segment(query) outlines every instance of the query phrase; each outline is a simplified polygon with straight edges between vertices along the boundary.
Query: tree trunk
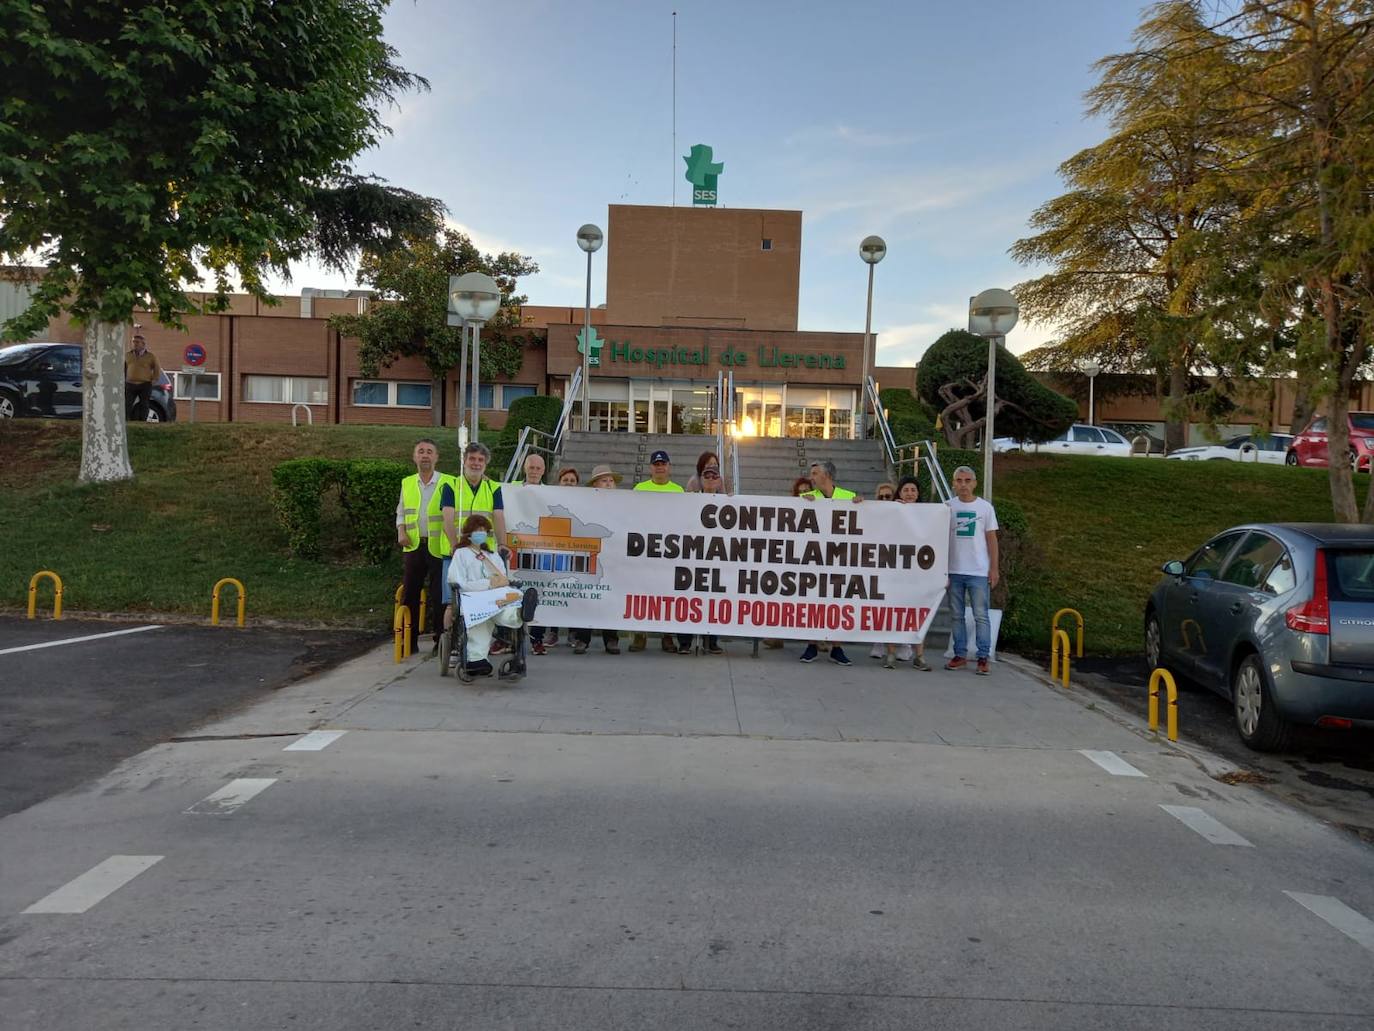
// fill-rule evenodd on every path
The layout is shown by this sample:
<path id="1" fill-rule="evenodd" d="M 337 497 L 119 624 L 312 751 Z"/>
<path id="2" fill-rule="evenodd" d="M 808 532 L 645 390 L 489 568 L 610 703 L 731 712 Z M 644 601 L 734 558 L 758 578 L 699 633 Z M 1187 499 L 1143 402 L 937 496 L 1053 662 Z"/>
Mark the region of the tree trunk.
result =
<path id="1" fill-rule="evenodd" d="M 432 376 L 432 398 L 431 408 L 432 426 L 437 427 L 443 427 L 445 392 L 445 379 L 441 376 Z"/>
<path id="2" fill-rule="evenodd" d="M 1331 395 L 1328 426 L 1327 443 L 1328 472 L 1334 517 L 1339 522 L 1354 523 L 1360 520 L 1353 484 L 1352 472 L 1349 457 L 1349 429 L 1348 425 L 1349 397 L 1342 384 Z"/>
<path id="3" fill-rule="evenodd" d="M 84 482 L 111 482 L 132 479 L 134 475 L 128 456 L 125 402 L 124 360 L 126 336 L 126 326 L 94 321 L 86 326 L 83 354 L 83 432 L 79 481 Z"/>
<path id="4" fill-rule="evenodd" d="M 1315 412 L 1315 406 L 1312 400 L 1310 386 L 1304 379 L 1299 378 L 1296 383 L 1289 428 L 1289 432 L 1295 435 L 1305 429 Z"/>
<path id="5" fill-rule="evenodd" d="M 1167 452 L 1172 452 L 1187 445 L 1187 417 L 1182 405 L 1187 394 L 1188 382 L 1188 370 L 1183 364 L 1174 364 L 1169 371 L 1169 391 L 1166 400 L 1165 444 Z"/>

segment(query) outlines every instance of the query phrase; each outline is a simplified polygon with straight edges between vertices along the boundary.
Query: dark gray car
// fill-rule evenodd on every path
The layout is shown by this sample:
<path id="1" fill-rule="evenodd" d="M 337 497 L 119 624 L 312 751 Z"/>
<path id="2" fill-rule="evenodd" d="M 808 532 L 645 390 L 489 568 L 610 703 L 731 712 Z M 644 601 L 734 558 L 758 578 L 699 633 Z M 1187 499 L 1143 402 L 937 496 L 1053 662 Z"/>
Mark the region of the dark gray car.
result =
<path id="1" fill-rule="evenodd" d="M 1255 524 L 1231 528 L 1211 539 L 1185 560 L 1167 562 L 1145 610 L 1145 649 L 1150 668 L 1163 667 L 1232 699 L 1238 733 L 1247 746 L 1265 752 L 1287 746 L 1294 723 L 1339 728 L 1374 727 L 1374 526 L 1337 524 Z"/>

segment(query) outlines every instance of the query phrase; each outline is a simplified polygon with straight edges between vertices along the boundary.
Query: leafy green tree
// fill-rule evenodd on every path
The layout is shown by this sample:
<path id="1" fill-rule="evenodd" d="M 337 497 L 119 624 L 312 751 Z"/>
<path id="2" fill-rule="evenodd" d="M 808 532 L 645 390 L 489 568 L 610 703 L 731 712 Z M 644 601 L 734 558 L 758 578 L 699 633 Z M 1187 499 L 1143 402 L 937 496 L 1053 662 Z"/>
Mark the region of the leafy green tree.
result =
<path id="1" fill-rule="evenodd" d="M 1030 221 L 1037 234 L 1016 242 L 1010 253 L 1024 265 L 1047 264 L 1051 271 L 1019 285 L 1014 291 L 1026 317 L 1063 326 L 1064 334 L 1058 345 L 1026 356 L 1032 368 L 1068 370 L 1079 357 L 1096 356 L 1109 372 L 1158 372 L 1167 384 L 1166 439 L 1171 448 L 1183 446 L 1187 419 L 1198 407 L 1188 393 L 1189 372 L 1202 359 L 1200 345 L 1207 302 L 1205 271 L 1220 228 L 1237 215 L 1237 202 L 1217 170 L 1227 164 L 1235 132 L 1216 115 L 1215 98 L 1226 91 L 1234 73 L 1197 8 L 1187 2 L 1153 7 L 1137 31 L 1137 49 L 1099 61 L 1100 81 L 1087 94 L 1088 114 L 1107 117 L 1112 135 L 1066 161 L 1059 170 L 1070 191 L 1038 208 Z M 1160 60 L 1158 51 L 1182 43 L 1176 60 Z"/>
<path id="2" fill-rule="evenodd" d="M 939 413 L 939 424 L 949 445 L 959 448 L 973 448 L 986 422 L 987 341 L 966 331 L 952 328 L 935 341 L 922 357 L 919 367 L 917 387 L 919 399 Z M 1058 436 L 1076 420 L 1077 404 L 1037 382 L 1005 347 L 998 347 L 996 359 L 996 408 L 994 432 L 1020 440 L 1045 441 Z"/>
<path id="3" fill-rule="evenodd" d="M 517 373 L 522 365 L 524 336 L 513 329 L 518 326 L 518 308 L 527 298 L 514 292 L 519 278 L 537 273 L 539 267 L 530 257 L 511 252 L 483 255 L 465 234 L 446 228 L 441 233 L 411 238 L 401 247 L 381 253 L 365 253 L 359 267 L 358 282 L 376 289 L 379 301 L 364 314 L 334 317 L 333 324 L 344 334 L 359 338 L 360 368 L 368 377 L 404 356 L 423 359 L 434 383 L 434 398 L 443 397 L 443 379 L 461 360 L 460 329 L 447 325 L 448 278 L 477 270 L 492 276 L 500 286 L 503 306 L 482 332 L 480 372 L 484 381 Z M 442 424 L 442 406 L 436 402 L 431 408 L 434 425 Z"/>
<path id="4" fill-rule="evenodd" d="M 195 309 L 184 291 L 209 276 L 221 308 L 235 279 L 250 293 L 265 300 L 264 275 L 288 272 L 290 261 L 313 254 L 337 266 L 363 245 L 381 249 L 401 230 L 412 232 L 437 224 L 438 203 L 354 174 L 350 162 L 384 135 L 379 108 L 406 90 L 427 85 L 397 65 L 395 52 L 381 37 L 386 0 L 248 0 L 131 4 L 106 0 L 0 0 L 0 63 L 6 88 L 0 94 L 0 256 L 15 263 L 39 259 L 45 270 L 28 311 L 4 326 L 9 337 L 32 336 L 63 311 L 85 326 L 82 481 L 129 479 L 122 366 L 126 329 L 136 309 L 152 310 L 163 324 L 181 325 L 180 316 Z"/>

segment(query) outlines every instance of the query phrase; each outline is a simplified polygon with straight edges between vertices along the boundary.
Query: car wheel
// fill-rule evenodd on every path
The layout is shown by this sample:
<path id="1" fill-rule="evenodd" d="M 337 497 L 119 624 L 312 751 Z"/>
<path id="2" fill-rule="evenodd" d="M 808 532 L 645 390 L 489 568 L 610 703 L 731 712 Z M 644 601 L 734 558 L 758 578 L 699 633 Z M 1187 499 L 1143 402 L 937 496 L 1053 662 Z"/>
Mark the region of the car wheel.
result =
<path id="1" fill-rule="evenodd" d="M 1298 457 L 1295 451 L 1290 450 L 1286 453 L 1285 460 L 1285 464 L 1289 466 L 1295 466 L 1299 465 Z"/>
<path id="2" fill-rule="evenodd" d="M 1246 657 L 1237 668 L 1232 685 L 1233 705 L 1237 730 L 1243 743 L 1254 751 L 1267 752 L 1282 750 L 1288 746 L 1292 735 L 1292 725 L 1276 711 L 1259 656 L 1254 654 Z"/>
<path id="3" fill-rule="evenodd" d="M 1147 614 L 1145 625 L 1145 656 L 1147 664 L 1151 672 L 1162 665 L 1162 633 L 1159 619 L 1156 613 L 1152 611 Z"/>
<path id="4" fill-rule="evenodd" d="M 8 391 L 0 391 L 0 419 L 14 419 L 18 414 L 18 399 L 15 395 Z"/>

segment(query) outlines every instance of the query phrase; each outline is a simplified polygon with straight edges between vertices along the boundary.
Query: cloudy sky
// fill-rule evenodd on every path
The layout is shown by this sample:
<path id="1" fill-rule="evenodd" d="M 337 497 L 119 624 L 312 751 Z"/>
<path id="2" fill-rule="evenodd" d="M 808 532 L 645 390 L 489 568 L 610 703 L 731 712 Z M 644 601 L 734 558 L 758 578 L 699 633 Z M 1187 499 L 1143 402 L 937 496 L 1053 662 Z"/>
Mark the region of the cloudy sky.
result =
<path id="1" fill-rule="evenodd" d="M 1084 119 L 1082 98 L 1097 58 L 1127 48 L 1142 7 L 1129 0 L 940 0 L 850 0 L 845 4 L 800 0 L 677 0 L 510 0 L 500 5 L 459 4 L 448 0 L 396 0 L 387 17 L 387 33 L 404 66 L 430 80 L 431 92 L 407 96 L 386 115 L 394 135 L 358 161 L 358 168 L 443 200 L 455 221 L 486 249 L 518 250 L 537 259 L 542 271 L 522 284 L 532 303 L 581 305 L 585 262 L 573 236 L 583 222 L 605 223 L 608 203 L 691 203 L 681 158 L 695 142 L 708 143 L 725 166 L 718 188 L 725 206 L 800 209 L 804 212 L 800 329 L 862 331 L 866 271 L 856 252 L 859 240 L 873 232 L 886 237 L 890 254 L 877 270 L 874 318 L 881 364 L 910 363 L 943 329 L 964 324 L 968 296 L 988 286 L 1012 286 L 1029 274 L 1006 255 L 1034 208 L 1059 192 L 1058 163 L 1101 138 L 1103 127 Z M 1007 341 L 1018 352 L 1050 338 L 1053 327 L 1022 324 Z M 290 287 L 354 285 L 311 268 L 300 268 Z M 672 11 L 677 10 L 677 145 L 673 143 Z M 604 252 L 594 264 L 593 304 L 604 299 Z"/>

